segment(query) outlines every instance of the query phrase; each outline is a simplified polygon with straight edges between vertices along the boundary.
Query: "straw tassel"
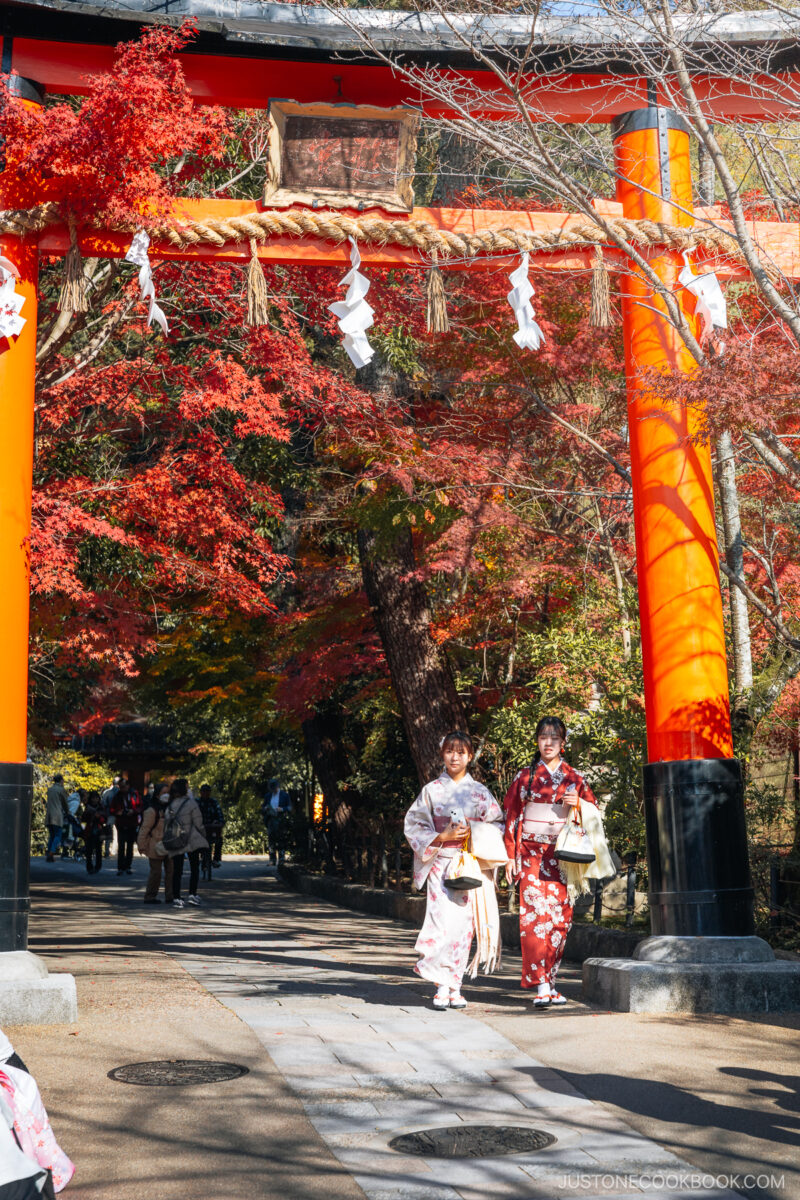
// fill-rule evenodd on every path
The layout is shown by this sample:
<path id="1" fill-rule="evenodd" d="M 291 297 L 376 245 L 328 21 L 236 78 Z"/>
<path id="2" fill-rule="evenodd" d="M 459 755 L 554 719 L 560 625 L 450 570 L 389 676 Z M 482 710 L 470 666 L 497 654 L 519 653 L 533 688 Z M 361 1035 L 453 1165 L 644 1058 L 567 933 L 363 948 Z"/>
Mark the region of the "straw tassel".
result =
<path id="1" fill-rule="evenodd" d="M 599 328 L 608 328 L 614 324 L 610 300 L 610 284 L 609 275 L 601 246 L 598 245 L 592 267 L 590 324 Z"/>
<path id="2" fill-rule="evenodd" d="M 63 279 L 58 302 L 58 310 L 73 313 L 80 313 L 88 311 L 88 302 L 84 264 L 78 244 L 75 216 L 69 215 L 70 248 L 65 259 Z"/>
<path id="3" fill-rule="evenodd" d="M 261 265 L 257 253 L 257 244 L 255 238 L 250 238 L 249 243 L 251 256 L 247 273 L 247 316 L 246 321 L 249 326 L 263 326 L 268 324 L 269 316 L 269 292 Z"/>
<path id="4" fill-rule="evenodd" d="M 427 329 L 429 333 L 447 333 L 450 328 L 446 300 L 446 295 L 442 273 L 438 265 L 438 251 L 434 248 L 431 254 L 431 265 L 428 273 L 427 286 Z"/>

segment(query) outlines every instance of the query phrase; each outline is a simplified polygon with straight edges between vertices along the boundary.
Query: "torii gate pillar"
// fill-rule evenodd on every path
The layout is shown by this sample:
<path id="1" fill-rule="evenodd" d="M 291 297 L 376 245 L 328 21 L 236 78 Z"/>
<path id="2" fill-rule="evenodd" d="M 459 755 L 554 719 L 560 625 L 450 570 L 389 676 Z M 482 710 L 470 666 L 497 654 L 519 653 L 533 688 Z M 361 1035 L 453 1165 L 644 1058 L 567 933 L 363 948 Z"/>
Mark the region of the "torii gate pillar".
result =
<path id="1" fill-rule="evenodd" d="M 740 766 L 732 756 L 728 677 L 718 560 L 710 451 L 695 409 L 659 398 L 653 377 L 657 372 L 692 374 L 696 364 L 647 279 L 632 266 L 622 280 L 626 367 L 647 732 L 648 763 L 644 770 L 651 918 L 655 934 L 745 936 L 753 934 L 753 893 L 749 874 Z M 618 198 L 625 217 L 694 225 L 689 130 L 677 113 L 653 106 L 625 114 L 613 126 Z M 677 277 L 684 263 L 679 253 L 667 252 L 650 259 L 651 267 L 681 301 Z"/>
<path id="2" fill-rule="evenodd" d="M 31 817 L 33 794 L 33 765 L 27 761 L 27 716 L 30 550 L 37 319 L 38 247 L 33 240 L 3 235 L 0 252 L 20 272 L 15 291 L 26 300 L 21 312 L 27 322 L 18 336 L 7 343 L 0 339 L 0 596 L 0 661 L 3 670 L 0 691 L 0 1025 L 72 1021 L 77 1015 L 74 978 L 66 974 L 49 976 L 44 962 L 27 951 L 29 901 Z M 0 180 L 0 208 L 27 208 L 30 197 L 21 190 L 12 164 L 4 162 Z M 26 104 L 40 105 L 43 98 L 34 84 L 17 76 L 8 76 L 2 83 Z"/>
<path id="3" fill-rule="evenodd" d="M 696 413 L 658 396 L 656 373 L 691 373 L 695 364 L 647 278 L 633 264 L 622 282 L 627 385 L 649 763 L 643 768 L 652 935 L 637 946 L 633 959 L 587 959 L 583 967 L 584 993 L 605 1007 L 625 1011 L 728 1012 L 796 1009 L 799 968 L 776 961 L 769 945 L 753 935 L 753 892 L 749 873 L 741 770 L 732 753 L 728 684 L 709 447 L 701 436 Z M 653 107 L 625 114 L 614 122 L 615 158 L 623 216 L 690 226 L 693 222 L 688 130 L 676 113 Z M 649 259 L 650 266 L 679 299 L 680 255 L 665 252 Z"/>

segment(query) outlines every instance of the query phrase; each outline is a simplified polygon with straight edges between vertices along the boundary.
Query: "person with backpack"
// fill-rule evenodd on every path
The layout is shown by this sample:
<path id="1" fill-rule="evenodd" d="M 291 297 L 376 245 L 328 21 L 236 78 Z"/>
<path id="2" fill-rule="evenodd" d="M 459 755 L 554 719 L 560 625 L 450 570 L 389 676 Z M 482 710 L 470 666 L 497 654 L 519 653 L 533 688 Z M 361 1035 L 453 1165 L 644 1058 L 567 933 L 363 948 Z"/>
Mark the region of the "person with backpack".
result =
<path id="1" fill-rule="evenodd" d="M 110 812 L 113 817 L 117 834 L 118 857 L 117 862 L 117 875 L 132 874 L 133 849 L 141 818 L 142 805 L 138 792 L 130 786 L 129 780 L 122 778 L 116 792 L 110 802 Z"/>
<path id="2" fill-rule="evenodd" d="M 67 811 L 62 832 L 61 857 L 68 858 L 71 854 L 76 861 L 81 858 L 82 854 L 83 829 L 78 816 L 79 809 L 83 806 L 86 792 L 83 788 L 75 788 L 69 795 L 67 801 Z"/>
<path id="3" fill-rule="evenodd" d="M 181 885 L 185 856 L 189 858 L 189 891 L 186 902 L 195 906 L 200 904 L 198 892 L 200 869 L 200 852 L 209 846 L 204 831 L 202 814 L 199 805 L 192 795 L 186 779 L 176 779 L 170 787 L 169 801 L 165 810 L 164 829 L 160 845 L 172 860 L 173 870 L 173 908 L 184 908 L 184 902 L 181 897 Z"/>
<path id="4" fill-rule="evenodd" d="M 46 862 L 55 862 L 55 854 L 61 845 L 63 833 L 63 827 L 68 818 L 67 795 L 63 783 L 63 775 L 58 773 L 53 776 L 52 785 L 47 789 L 46 798 L 46 822 L 48 833 L 48 840 L 46 852 Z"/>
<path id="5" fill-rule="evenodd" d="M 173 902 L 173 880 L 174 860 L 164 851 L 163 842 L 166 810 L 170 799 L 170 791 L 168 785 L 154 788 L 152 801 L 149 806 L 145 809 L 137 840 L 137 846 L 141 854 L 148 858 L 150 869 L 143 900 L 145 904 L 160 904 L 158 896 L 163 866 L 165 898 L 165 903 L 169 904 Z"/>
<path id="6" fill-rule="evenodd" d="M 95 791 L 91 791 L 86 795 L 81 812 L 87 874 L 97 873 L 101 870 L 102 850 L 106 821 L 106 814 L 99 793 Z"/>

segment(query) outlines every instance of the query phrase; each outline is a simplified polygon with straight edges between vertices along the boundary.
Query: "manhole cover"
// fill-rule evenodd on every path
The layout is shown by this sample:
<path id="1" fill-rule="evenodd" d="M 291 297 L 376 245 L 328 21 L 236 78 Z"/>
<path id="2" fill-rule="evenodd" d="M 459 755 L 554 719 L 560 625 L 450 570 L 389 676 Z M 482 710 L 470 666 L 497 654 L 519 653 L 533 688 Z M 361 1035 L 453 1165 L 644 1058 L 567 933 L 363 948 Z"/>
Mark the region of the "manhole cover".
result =
<path id="1" fill-rule="evenodd" d="M 123 1083 L 152 1087 L 197 1085 L 220 1082 L 236 1078 L 249 1072 L 247 1067 L 232 1063 L 203 1060 L 159 1060 L 161 1061 L 141 1062 L 121 1066 L 110 1071 L 107 1077 Z"/>
<path id="2" fill-rule="evenodd" d="M 533 1152 L 543 1150 L 554 1144 L 557 1140 L 553 1135 L 539 1130 L 528 1128 L 482 1125 L 460 1125 L 460 1126 L 436 1128 L 400 1135 L 389 1143 L 391 1148 L 403 1154 L 431 1157 L 478 1158 Z"/>

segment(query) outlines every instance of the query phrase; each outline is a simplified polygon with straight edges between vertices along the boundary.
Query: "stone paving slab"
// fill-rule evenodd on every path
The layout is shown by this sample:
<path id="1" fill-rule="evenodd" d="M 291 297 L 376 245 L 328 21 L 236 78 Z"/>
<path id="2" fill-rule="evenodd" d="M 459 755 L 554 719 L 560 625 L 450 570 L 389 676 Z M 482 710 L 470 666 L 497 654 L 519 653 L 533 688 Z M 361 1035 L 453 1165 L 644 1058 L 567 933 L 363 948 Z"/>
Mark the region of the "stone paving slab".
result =
<path id="1" fill-rule="evenodd" d="M 693 1168 L 592 1102 L 551 1068 L 522 1051 L 494 1027 L 468 1013 L 437 1013 L 418 992 L 394 986 L 342 957 L 302 944 L 309 927 L 277 941 L 265 926 L 263 940 L 243 921 L 239 930 L 228 914 L 223 927 L 207 909 L 203 914 L 204 948 L 193 954 L 185 942 L 175 944 L 173 916 L 144 911 L 133 919 L 215 996 L 250 1026 L 295 1094 L 302 1099 L 308 1119 L 370 1200 L 577 1200 L 587 1200 L 587 1187 L 604 1196 L 603 1179 Z M 397 1133 L 457 1124 L 505 1124 L 550 1131 L 558 1140 L 545 1151 L 492 1158 L 447 1160 L 402 1155 L 388 1146 Z M 732 1200 L 708 1194 L 701 1200 Z M 631 1183 L 626 1194 L 638 1194 Z"/>
<path id="2" fill-rule="evenodd" d="M 360 916 L 283 892 L 258 864 L 226 864 L 202 909 L 160 911 L 141 907 L 142 880 L 92 880 L 142 931 L 154 963 L 162 951 L 242 1031 L 299 1109 L 293 1150 L 303 1162 L 303 1137 L 323 1139 L 335 1173 L 317 1177 L 307 1190 L 280 1187 L 271 1170 L 247 1182 L 248 1196 L 330 1200 L 338 1184 L 378 1200 L 610 1200 L 643 1194 L 655 1200 L 734 1200 L 733 1192 L 705 1191 L 687 1181 L 704 1173 L 684 1160 L 704 1164 L 707 1174 L 763 1169 L 788 1179 L 767 1189 L 747 1188 L 748 1200 L 800 1200 L 800 1190 L 792 1190 L 790 1161 L 798 1130 L 792 1093 L 791 1032 L 800 1026 L 772 1016 L 753 1020 L 645 1018 L 604 1013 L 580 1003 L 578 974 L 568 968 L 561 988 L 571 1001 L 566 1009 L 534 1015 L 518 988 L 517 964 L 510 958 L 500 975 L 474 981 L 465 989 L 472 1006 L 466 1013 L 435 1013 L 429 1006 L 429 988 L 411 974 L 413 931 L 387 920 Z M 553 1129 L 559 1142 L 546 1153 L 467 1162 L 456 1188 L 443 1160 L 415 1160 L 388 1150 L 396 1132 L 457 1123 L 503 1123 Z M 295 1042 L 327 1049 L 335 1063 L 270 1066 L 270 1049 Z M 129 935 L 91 965 L 112 977 L 133 942 Z M 369 1049 L 368 1069 L 357 1069 L 353 1047 Z M 446 1077 L 431 1083 L 424 1068 L 447 1065 Z M 273 1128 L 272 1098 L 265 1095 L 261 1119 Z M 65 934 L 53 924 L 51 955 Z M 316 1130 L 314 1120 L 333 1122 L 325 1135 Z M 645 1171 L 655 1183 L 638 1189 Z M 483 1073 L 484 1081 L 469 1078 L 474 1069 Z M 487 1189 L 484 1169 L 495 1182 Z M 612 1148 L 622 1161 L 610 1162 Z"/>

